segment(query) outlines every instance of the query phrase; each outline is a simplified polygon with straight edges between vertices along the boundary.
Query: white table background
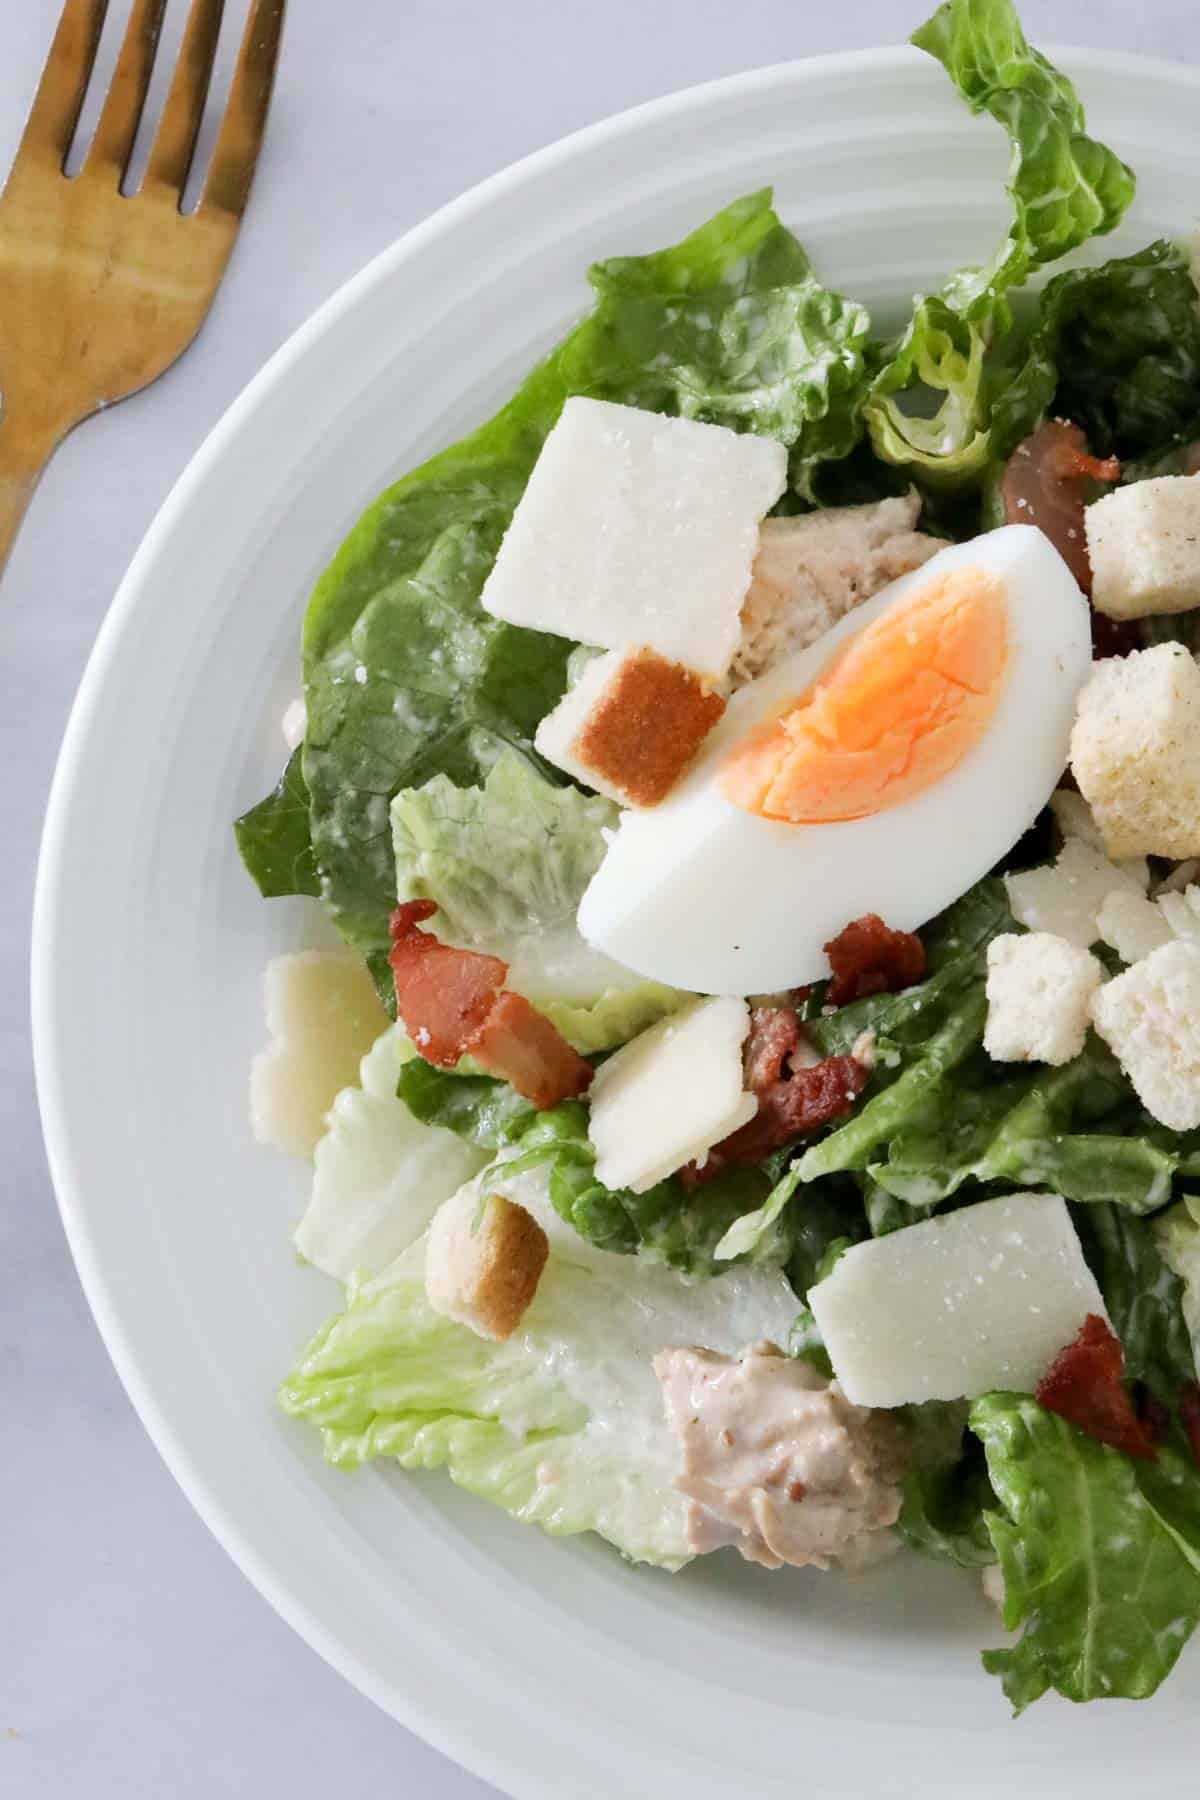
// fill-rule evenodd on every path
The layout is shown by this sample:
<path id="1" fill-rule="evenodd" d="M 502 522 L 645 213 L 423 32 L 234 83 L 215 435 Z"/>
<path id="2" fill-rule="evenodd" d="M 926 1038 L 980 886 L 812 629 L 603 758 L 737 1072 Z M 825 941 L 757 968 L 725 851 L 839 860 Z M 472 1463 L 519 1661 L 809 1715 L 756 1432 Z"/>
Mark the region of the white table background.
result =
<path id="1" fill-rule="evenodd" d="M 44 1159 L 29 1061 L 26 978 L 29 901 L 46 794 L 71 699 L 109 600 L 152 516 L 201 440 L 258 367 L 311 311 L 380 249 L 435 208 L 514 159 L 606 114 L 682 86 L 774 60 L 901 39 L 927 10 L 920 0 L 862 0 L 839 7 L 794 0 L 292 0 L 279 84 L 247 228 L 203 336 L 184 362 L 147 393 L 81 429 L 61 450 L 40 489 L 0 589 L 0 1072 L 0 1793 L 16 1800 L 197 1800 L 246 1795 L 326 1800 L 332 1790 L 427 1800 L 475 1800 L 496 1791 L 453 1767 L 359 1697 L 274 1616 L 207 1533 L 159 1461 L 112 1372 L 83 1300 L 61 1233 Z M 1200 59 L 1200 23 L 1190 0 L 1025 0 L 1031 37 Z M 59 8 L 58 0 L 5 0 L 0 9 L 0 171 L 6 170 Z M 104 47 L 109 56 L 129 0 L 114 0 Z M 246 3 L 229 0 L 224 59 Z M 1196 212 L 1196 196 L 1180 196 L 1181 220 Z M 79 895 L 79 929 L 88 930 L 87 895 Z"/>

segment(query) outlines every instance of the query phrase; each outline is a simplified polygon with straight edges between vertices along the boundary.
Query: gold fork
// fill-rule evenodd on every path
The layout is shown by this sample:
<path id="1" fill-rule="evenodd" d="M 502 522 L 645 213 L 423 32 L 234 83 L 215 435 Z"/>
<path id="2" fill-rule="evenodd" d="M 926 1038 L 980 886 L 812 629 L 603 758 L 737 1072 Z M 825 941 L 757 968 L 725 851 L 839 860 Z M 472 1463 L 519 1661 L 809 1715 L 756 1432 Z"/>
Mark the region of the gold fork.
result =
<path id="1" fill-rule="evenodd" d="M 0 198 L 0 572 L 42 469 L 63 437 L 82 419 L 140 390 L 167 370 L 188 347 L 207 314 L 241 223 L 265 128 L 286 0 L 253 0 L 199 205 L 186 215 L 181 208 L 211 78 L 224 0 L 194 0 L 141 185 L 131 197 L 122 193 L 152 74 L 166 0 L 135 0 L 97 127 L 78 176 L 67 178 L 64 168 L 93 68 L 108 0 L 66 0 L 11 174 Z"/>

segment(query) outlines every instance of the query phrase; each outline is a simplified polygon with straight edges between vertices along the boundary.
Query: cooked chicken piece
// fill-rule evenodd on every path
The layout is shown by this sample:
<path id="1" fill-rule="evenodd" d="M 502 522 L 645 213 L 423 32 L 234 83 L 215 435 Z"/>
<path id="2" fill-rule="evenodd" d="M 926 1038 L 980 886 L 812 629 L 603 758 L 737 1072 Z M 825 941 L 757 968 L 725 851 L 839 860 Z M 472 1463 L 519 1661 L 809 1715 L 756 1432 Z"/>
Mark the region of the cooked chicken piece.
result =
<path id="1" fill-rule="evenodd" d="M 730 683 L 736 689 L 786 657 L 812 644 L 851 609 L 895 579 L 924 564 L 942 545 L 940 540 L 915 530 L 921 501 L 915 492 L 865 505 L 830 509 L 795 517 L 764 520 L 751 580 L 741 611 L 742 635 L 730 669 Z"/>
<path id="2" fill-rule="evenodd" d="M 692 1501 L 688 1522 L 689 1546 L 697 1555 L 733 1544 L 745 1558 L 772 1569 L 785 1564 L 860 1568 L 890 1553 L 899 1542 L 889 1530 L 900 1513 L 907 1444 L 903 1427 L 887 1415 L 854 1406 L 805 1361 L 788 1358 L 772 1344 L 761 1342 L 733 1358 L 702 1349 L 676 1348 L 659 1353 L 654 1366 L 663 1388 L 667 1418 L 681 1445 L 683 1470 L 675 1486 Z"/>

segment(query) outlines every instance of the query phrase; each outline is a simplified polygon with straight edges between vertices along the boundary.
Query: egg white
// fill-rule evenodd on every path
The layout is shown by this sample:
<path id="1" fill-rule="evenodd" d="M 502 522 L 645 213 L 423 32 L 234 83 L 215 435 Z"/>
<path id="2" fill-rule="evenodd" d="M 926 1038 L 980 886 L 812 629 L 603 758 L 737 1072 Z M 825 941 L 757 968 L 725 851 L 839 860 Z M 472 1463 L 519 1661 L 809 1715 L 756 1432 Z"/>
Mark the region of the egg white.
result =
<path id="1" fill-rule="evenodd" d="M 1077 693 L 1091 664 L 1089 606 L 1058 552 L 1037 528 L 1015 524 L 948 548 L 850 613 L 819 640 L 735 695 L 691 771 L 668 799 L 653 810 L 626 813 L 579 909 L 579 930 L 593 946 L 645 976 L 700 993 L 741 995 L 780 990 L 819 979 L 829 972 L 822 946 L 854 918 L 875 911 L 893 928 L 913 930 L 928 921 L 987 872 L 1025 831 L 1049 798 L 1065 767 Z M 838 643 L 947 570 L 966 567 L 984 569 L 1003 583 L 1007 599 L 1008 657 L 1001 695 L 986 732 L 952 771 L 917 796 L 866 818 L 799 826 L 765 819 L 726 800 L 717 783 L 727 755 L 755 726 L 812 685 Z"/>

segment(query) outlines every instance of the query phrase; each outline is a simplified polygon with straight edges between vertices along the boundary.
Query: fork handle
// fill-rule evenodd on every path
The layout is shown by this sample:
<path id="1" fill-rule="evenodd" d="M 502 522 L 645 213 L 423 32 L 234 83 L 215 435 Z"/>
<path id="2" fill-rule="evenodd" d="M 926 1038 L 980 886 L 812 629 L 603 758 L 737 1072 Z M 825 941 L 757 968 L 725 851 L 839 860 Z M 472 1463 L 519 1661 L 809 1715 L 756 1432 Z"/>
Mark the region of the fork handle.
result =
<path id="1" fill-rule="evenodd" d="M 62 435 L 61 429 L 23 421 L 19 416 L 5 420 L 0 416 L 0 577 L 3 572 L 22 519 L 44 468 L 53 454 Z"/>

